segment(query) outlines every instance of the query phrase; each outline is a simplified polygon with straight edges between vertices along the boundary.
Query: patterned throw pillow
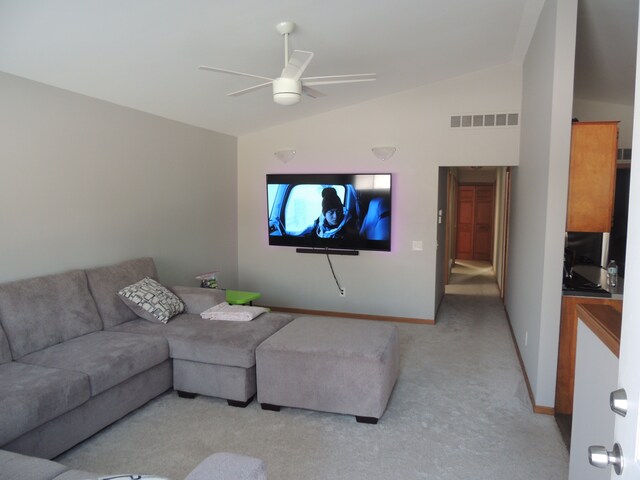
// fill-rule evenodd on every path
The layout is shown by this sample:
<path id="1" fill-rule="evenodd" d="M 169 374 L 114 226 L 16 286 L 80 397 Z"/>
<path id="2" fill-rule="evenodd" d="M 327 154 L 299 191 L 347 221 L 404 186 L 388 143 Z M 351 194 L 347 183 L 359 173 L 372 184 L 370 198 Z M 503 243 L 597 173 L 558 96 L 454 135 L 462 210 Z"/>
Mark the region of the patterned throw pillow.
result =
<path id="1" fill-rule="evenodd" d="M 123 302 L 139 316 L 147 320 L 155 322 L 167 323 L 169 319 L 178 314 L 183 312 L 185 307 L 180 298 L 156 281 L 146 276 L 145 278 L 120 290 L 118 294 Z"/>

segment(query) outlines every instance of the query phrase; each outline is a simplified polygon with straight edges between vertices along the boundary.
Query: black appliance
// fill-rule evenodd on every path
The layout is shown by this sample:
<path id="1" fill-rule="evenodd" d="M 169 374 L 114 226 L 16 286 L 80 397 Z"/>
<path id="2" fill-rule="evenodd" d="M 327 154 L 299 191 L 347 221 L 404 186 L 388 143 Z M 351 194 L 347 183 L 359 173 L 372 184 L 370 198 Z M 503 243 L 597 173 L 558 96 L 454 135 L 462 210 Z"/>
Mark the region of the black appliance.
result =
<path id="1" fill-rule="evenodd" d="M 565 294 L 577 296 L 604 297 L 611 297 L 610 293 L 599 285 L 576 273 L 573 270 L 575 265 L 591 265 L 600 268 L 600 261 L 602 253 L 602 233 L 567 232 L 564 255 L 563 276 L 563 284 L 562 289 Z"/>
<path id="2" fill-rule="evenodd" d="M 565 262 L 567 261 L 566 254 L 566 250 L 569 250 L 573 256 L 572 265 L 589 265 L 602 266 L 601 264 L 603 237 L 603 233 L 579 232 L 567 232 L 565 248 Z"/>

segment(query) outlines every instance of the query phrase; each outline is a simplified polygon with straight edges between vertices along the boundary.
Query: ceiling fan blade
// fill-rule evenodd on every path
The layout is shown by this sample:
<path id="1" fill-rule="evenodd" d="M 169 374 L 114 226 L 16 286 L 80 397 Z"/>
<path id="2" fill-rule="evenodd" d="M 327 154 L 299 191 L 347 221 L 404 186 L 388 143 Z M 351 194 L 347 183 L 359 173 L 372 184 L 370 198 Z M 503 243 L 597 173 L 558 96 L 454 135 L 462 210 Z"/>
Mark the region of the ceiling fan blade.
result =
<path id="1" fill-rule="evenodd" d="M 309 64 L 314 55 L 312 52 L 303 51 L 299 50 L 295 50 L 292 54 L 282 72 L 281 77 L 296 80 L 300 80 L 303 73 Z"/>
<path id="2" fill-rule="evenodd" d="M 271 82 L 267 82 L 265 83 L 264 83 L 247 88 L 232 92 L 226 95 L 229 96 L 238 96 L 269 86 L 273 83 Z"/>
<path id="3" fill-rule="evenodd" d="M 326 96 L 325 94 L 315 89 L 306 86 L 302 86 L 302 93 L 312 98 L 318 98 Z"/>
<path id="4" fill-rule="evenodd" d="M 236 71 L 202 65 L 198 67 L 198 69 L 211 71 L 215 72 L 231 74 L 235 75 L 248 77 L 255 78 L 272 81 L 272 78 L 251 74 Z"/>
<path id="5" fill-rule="evenodd" d="M 363 82 L 374 81 L 376 80 L 376 73 L 369 73 L 367 74 L 359 74 L 341 75 L 329 76 L 311 77 L 301 78 L 303 85 L 309 86 L 320 85 Z"/>

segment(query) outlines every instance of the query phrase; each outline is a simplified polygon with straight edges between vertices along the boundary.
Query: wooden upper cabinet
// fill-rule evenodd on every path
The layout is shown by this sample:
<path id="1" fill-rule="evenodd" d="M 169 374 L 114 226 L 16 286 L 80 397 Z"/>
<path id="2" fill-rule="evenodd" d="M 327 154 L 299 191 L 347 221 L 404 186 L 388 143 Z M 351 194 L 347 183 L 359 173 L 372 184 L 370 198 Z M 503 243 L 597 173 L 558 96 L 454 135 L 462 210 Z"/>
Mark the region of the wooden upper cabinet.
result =
<path id="1" fill-rule="evenodd" d="M 618 122 L 577 122 L 572 124 L 571 153 L 570 165 L 566 231 L 573 232 L 610 232 L 613 211 L 615 188 L 617 142 L 618 138 Z"/>

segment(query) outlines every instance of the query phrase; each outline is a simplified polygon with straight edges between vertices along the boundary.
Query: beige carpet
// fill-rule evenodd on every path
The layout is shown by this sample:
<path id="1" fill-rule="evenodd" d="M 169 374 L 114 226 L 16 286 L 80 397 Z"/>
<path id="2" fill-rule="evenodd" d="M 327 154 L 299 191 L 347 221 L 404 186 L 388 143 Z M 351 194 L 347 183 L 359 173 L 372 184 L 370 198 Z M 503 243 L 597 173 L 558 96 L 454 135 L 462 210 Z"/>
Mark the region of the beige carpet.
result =
<path id="1" fill-rule="evenodd" d="M 378 425 L 359 424 L 349 416 L 285 408 L 278 412 L 262 411 L 255 402 L 245 409 L 228 407 L 224 400 L 202 397 L 191 400 L 181 399 L 173 392 L 165 394 L 57 459 L 70 467 L 103 473 L 135 472 L 156 474 L 180 480 L 200 461 L 214 451 L 228 451 L 256 456 L 267 461 L 269 478 L 273 480 L 314 479 L 385 480 L 395 479 L 480 480 L 565 480 L 568 474 L 568 455 L 553 417 L 533 414 L 490 266 L 458 262 L 435 326 L 400 324 L 402 371 L 385 414 Z"/>

